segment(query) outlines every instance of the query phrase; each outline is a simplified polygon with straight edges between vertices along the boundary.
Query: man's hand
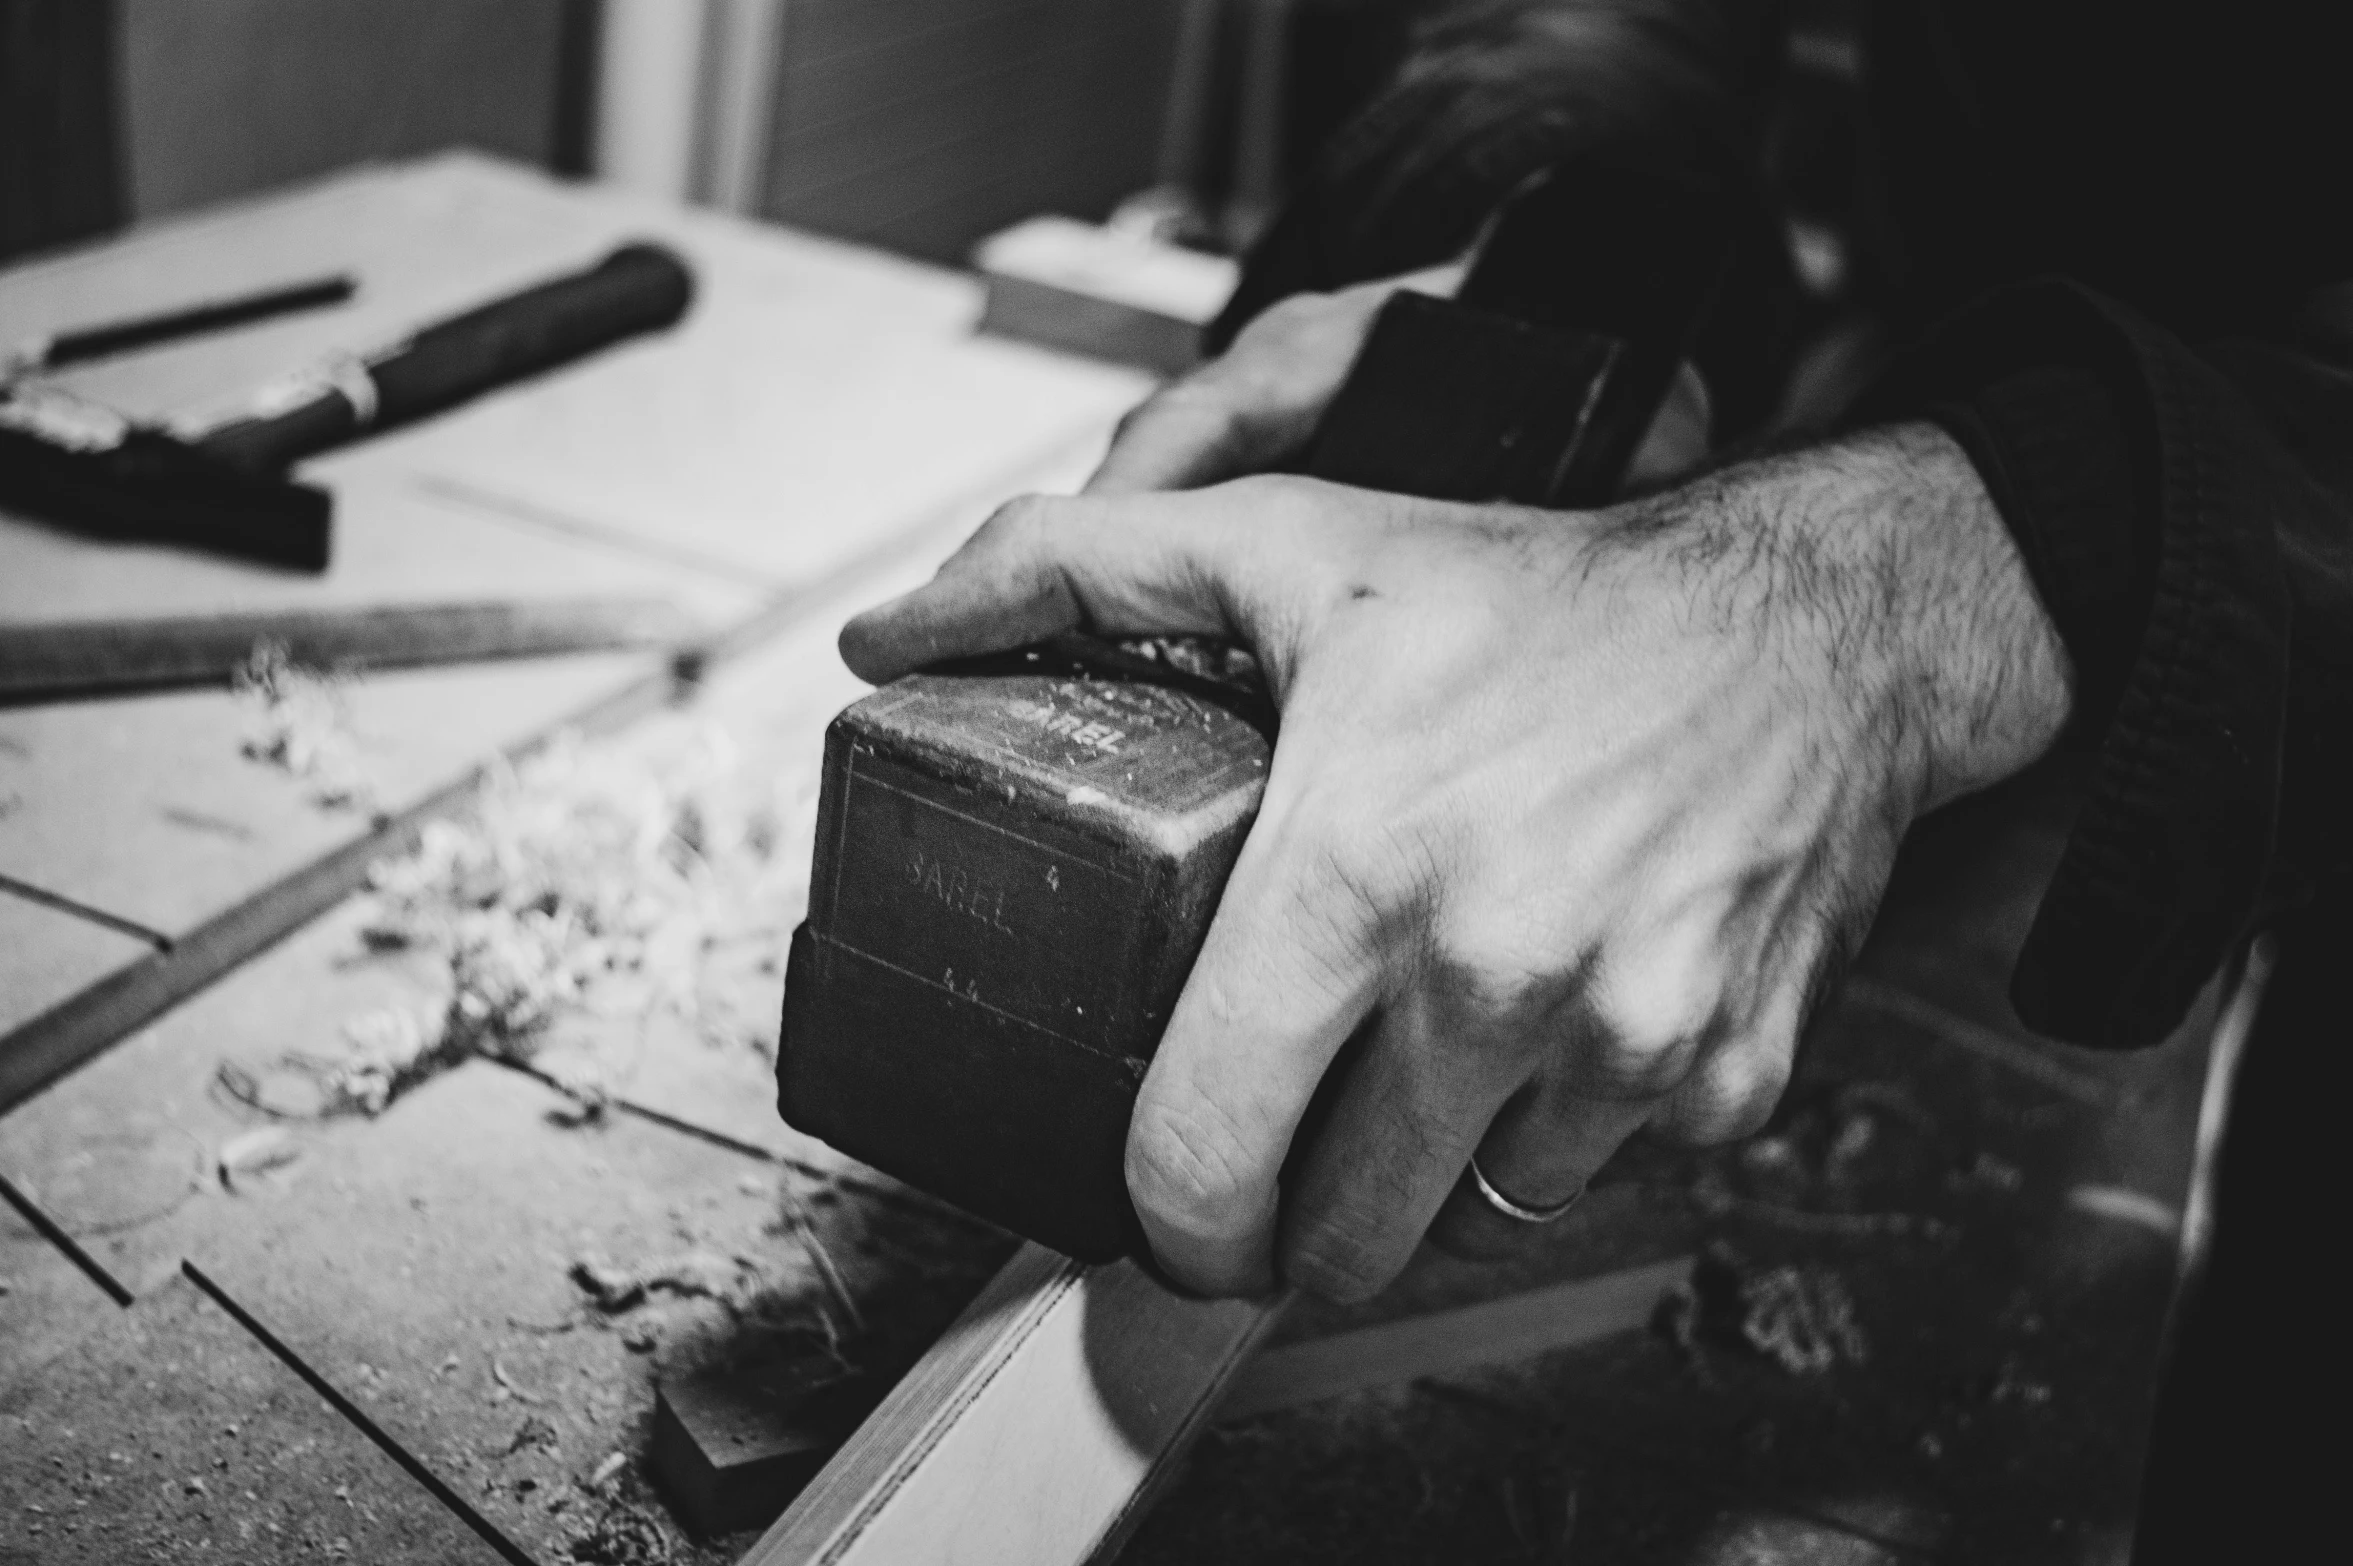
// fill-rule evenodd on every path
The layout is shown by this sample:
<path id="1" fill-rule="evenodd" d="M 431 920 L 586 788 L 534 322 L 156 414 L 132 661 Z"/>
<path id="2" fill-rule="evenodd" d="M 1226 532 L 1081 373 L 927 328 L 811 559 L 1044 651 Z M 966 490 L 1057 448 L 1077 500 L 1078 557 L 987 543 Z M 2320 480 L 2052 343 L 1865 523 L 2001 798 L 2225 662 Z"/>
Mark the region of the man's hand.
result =
<path id="1" fill-rule="evenodd" d="M 1279 301 L 1251 321 L 1226 351 L 1153 395 L 1123 418 L 1107 456 L 1087 485 L 1090 494 L 1196 488 L 1276 467 L 1301 452 L 1348 373 L 1383 303 L 1401 288 L 1448 298 L 1460 281 L 1461 267 L 1447 266 L 1327 293 L 1303 293 Z"/>
<path id="2" fill-rule="evenodd" d="M 1158 1257 L 1176 1279 L 1208 1293 L 1251 1293 L 1283 1278 L 1339 1299 L 1367 1296 L 1395 1275 L 1441 1211 L 1457 1245 L 1489 1247 L 1513 1226 L 1472 1201 L 1448 1201 L 1474 1154 L 1493 1185 L 1528 1207 L 1563 1201 L 1639 1126 L 1708 1141 L 1753 1129 L 1779 1097 L 1804 1020 L 1871 918 L 1900 836 L 1921 811 L 2018 770 L 2051 744 L 2069 709 L 2065 656 L 1973 468 L 1941 431 L 1913 425 L 1719 473 L 1679 491 L 1588 514 L 1430 503 L 1296 479 L 1250 478 L 1194 492 L 1019 500 L 1000 511 L 928 585 L 849 624 L 841 641 L 851 667 L 879 682 L 936 659 L 1008 647 L 1067 629 L 1230 635 L 1254 648 L 1273 685 L 1282 724 L 1262 808 L 1138 1099 L 1128 1144 L 1128 1184 Z M 1351 1039 L 1361 1037 L 1319 1132 L 1284 1171 L 1310 1097 Z"/>
<path id="3" fill-rule="evenodd" d="M 1451 264 L 1329 293 L 1298 293 L 1271 306 L 1243 329 L 1227 352 L 1160 390 L 1127 415 L 1086 490 L 1095 494 L 1198 488 L 1278 467 L 1299 457 L 1350 370 L 1383 303 L 1401 289 L 1449 298 L 1461 281 L 1462 266 Z M 1629 464 L 1626 486 L 1641 489 L 1688 470 L 1707 454 L 1711 417 L 1708 393 L 1697 371 L 1685 365 Z"/>

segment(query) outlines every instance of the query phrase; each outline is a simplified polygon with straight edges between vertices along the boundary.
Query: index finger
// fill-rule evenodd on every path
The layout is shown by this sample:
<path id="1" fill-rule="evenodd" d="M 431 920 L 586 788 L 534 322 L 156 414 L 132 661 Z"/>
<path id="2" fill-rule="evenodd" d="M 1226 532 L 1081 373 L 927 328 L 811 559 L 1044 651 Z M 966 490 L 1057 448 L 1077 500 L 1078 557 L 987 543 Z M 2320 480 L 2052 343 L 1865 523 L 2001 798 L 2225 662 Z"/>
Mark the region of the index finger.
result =
<path id="1" fill-rule="evenodd" d="M 1346 875 L 1330 846 L 1329 826 L 1276 802 L 1283 760 L 1279 748 L 1267 808 L 1253 828 L 1142 1087 L 1130 1126 L 1126 1168 L 1131 1196 L 1158 1261 L 1175 1280 L 1208 1294 L 1249 1295 L 1271 1288 L 1280 1175 L 1307 1106 L 1341 1048 L 1373 1006 L 1380 975 L 1380 913 Z"/>

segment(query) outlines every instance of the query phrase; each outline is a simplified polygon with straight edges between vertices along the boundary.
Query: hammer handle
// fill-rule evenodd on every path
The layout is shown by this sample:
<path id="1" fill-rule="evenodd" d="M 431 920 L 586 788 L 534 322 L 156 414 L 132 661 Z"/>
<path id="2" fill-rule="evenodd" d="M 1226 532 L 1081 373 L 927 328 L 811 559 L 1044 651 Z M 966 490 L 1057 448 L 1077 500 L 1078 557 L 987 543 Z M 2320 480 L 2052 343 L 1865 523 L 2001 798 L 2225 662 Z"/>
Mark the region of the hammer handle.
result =
<path id="1" fill-rule="evenodd" d="M 427 417 L 490 390 L 558 366 L 627 337 L 669 326 L 683 315 L 692 297 L 693 281 L 684 261 L 665 247 L 641 242 L 621 246 L 591 268 L 523 290 L 422 329 L 399 347 L 368 362 L 329 367 L 306 379 L 287 407 L 216 428 L 196 443 L 207 453 L 245 472 L 278 472 L 299 459 L 363 435 Z"/>

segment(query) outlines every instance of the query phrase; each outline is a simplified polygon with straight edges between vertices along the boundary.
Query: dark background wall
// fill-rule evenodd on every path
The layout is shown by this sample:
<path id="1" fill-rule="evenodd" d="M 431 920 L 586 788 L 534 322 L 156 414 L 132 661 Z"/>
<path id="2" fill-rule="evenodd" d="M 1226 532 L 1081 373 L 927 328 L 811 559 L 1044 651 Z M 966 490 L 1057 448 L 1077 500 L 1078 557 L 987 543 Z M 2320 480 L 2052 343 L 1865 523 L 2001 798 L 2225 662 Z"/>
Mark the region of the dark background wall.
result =
<path id="1" fill-rule="evenodd" d="M 570 172 L 583 167 L 598 0 L 0 0 L 0 256 L 48 248 L 117 226 L 234 199 L 351 165 L 467 146 Z M 980 236 L 1038 211 L 1097 217 L 1153 180 L 1184 0 L 787 0 L 760 215 L 937 260 L 960 262 Z"/>
<path id="2" fill-rule="evenodd" d="M 982 235 L 1043 210 L 1099 219 L 1119 200 L 1152 183 L 1159 130 L 1168 96 L 1178 17 L 1176 0 L 790 0 L 762 213 L 773 218 L 935 259 L 959 261 Z"/>
<path id="3" fill-rule="evenodd" d="M 125 219 L 123 170 L 113 86 L 114 33 L 112 11 L 102 4 L 60 4 L 55 0 L 0 0 L 0 260 L 108 230 Z"/>
<path id="4" fill-rule="evenodd" d="M 131 211 L 144 219 L 287 183 L 364 160 L 395 158 L 462 144 L 545 165 L 554 155 L 563 0 L 117 0 Z"/>

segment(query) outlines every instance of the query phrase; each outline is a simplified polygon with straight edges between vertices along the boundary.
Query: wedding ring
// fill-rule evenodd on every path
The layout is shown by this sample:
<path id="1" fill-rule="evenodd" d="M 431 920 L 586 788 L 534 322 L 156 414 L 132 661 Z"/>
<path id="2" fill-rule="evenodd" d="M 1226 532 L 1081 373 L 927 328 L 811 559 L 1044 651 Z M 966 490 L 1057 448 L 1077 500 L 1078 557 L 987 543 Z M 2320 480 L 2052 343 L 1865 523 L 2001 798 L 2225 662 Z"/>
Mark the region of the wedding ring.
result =
<path id="1" fill-rule="evenodd" d="M 1470 1171 L 1480 1194 L 1490 1208 L 1505 1217 L 1528 1224 L 1547 1224 L 1564 1216 L 1576 1206 L 1584 1194 L 1583 1186 L 1558 1204 L 1541 1208 L 1525 1206 L 1502 1193 L 1489 1179 L 1474 1156 L 1470 1162 Z"/>

